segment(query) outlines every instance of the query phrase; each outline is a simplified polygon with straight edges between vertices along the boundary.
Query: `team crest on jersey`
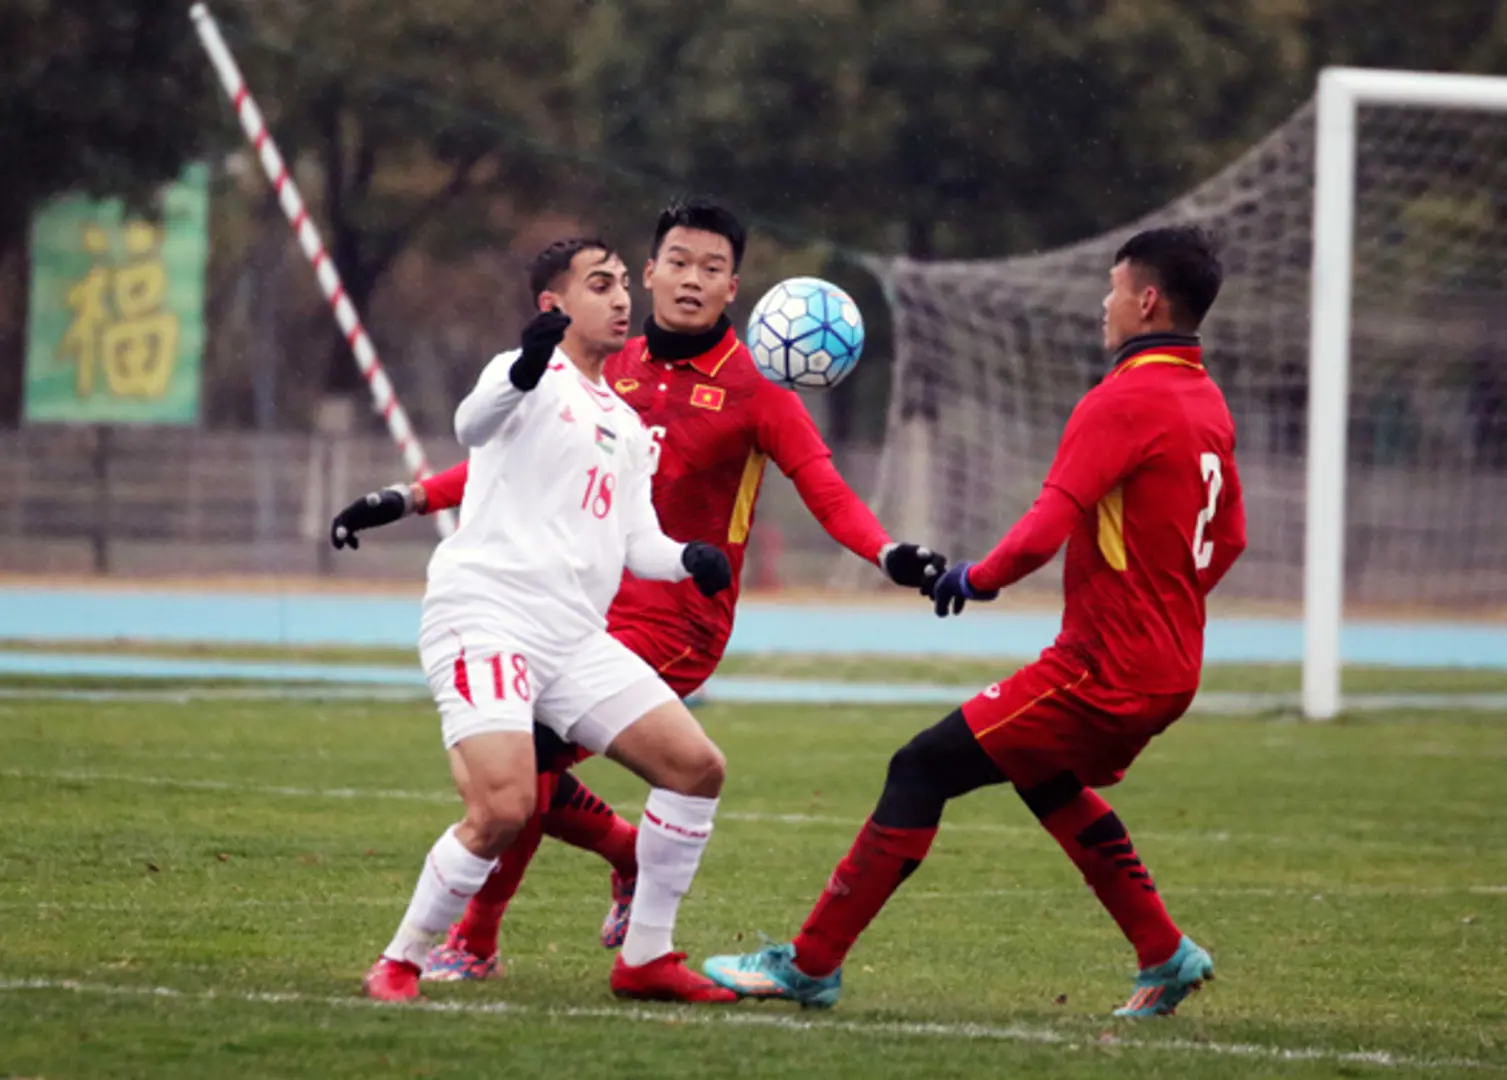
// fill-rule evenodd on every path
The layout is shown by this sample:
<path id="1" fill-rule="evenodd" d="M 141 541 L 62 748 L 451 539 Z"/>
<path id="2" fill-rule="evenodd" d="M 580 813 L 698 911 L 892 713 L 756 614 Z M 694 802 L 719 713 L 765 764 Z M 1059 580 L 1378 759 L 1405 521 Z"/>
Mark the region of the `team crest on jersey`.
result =
<path id="1" fill-rule="evenodd" d="M 726 394 L 724 388 L 701 384 L 694 387 L 691 394 L 690 403 L 694 406 L 720 412 L 724 405 Z"/>
<path id="2" fill-rule="evenodd" d="M 609 454 L 614 453 L 617 437 L 616 433 L 599 423 L 596 427 L 596 446 Z"/>
<path id="3" fill-rule="evenodd" d="M 638 380 L 630 378 L 621 378 L 614 385 L 614 390 L 620 395 L 625 395 L 634 391 L 639 388 L 640 384 Z"/>

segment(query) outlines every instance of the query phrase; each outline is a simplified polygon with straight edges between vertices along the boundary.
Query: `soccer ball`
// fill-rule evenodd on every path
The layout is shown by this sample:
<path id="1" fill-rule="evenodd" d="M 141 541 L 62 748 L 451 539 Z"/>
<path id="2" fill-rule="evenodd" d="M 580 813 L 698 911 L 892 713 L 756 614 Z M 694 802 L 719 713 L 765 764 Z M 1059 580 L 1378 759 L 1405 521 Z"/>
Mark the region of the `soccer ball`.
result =
<path id="1" fill-rule="evenodd" d="M 866 338 L 862 317 L 856 304 L 842 289 L 818 278 L 802 277 L 788 279 L 776 285 L 759 300 L 749 319 L 746 341 L 757 366 L 765 377 L 785 387 L 820 389 L 833 387 L 854 370 Z"/>

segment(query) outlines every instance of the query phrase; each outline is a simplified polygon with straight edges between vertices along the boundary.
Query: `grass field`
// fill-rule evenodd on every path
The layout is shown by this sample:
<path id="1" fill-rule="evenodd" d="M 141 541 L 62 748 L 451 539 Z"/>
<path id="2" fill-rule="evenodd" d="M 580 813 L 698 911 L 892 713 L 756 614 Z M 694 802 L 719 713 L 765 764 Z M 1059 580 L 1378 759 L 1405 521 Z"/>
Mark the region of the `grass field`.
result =
<path id="1" fill-rule="evenodd" d="M 826 1016 L 753 1003 L 711 1012 L 618 1005 L 605 988 L 609 957 L 594 941 L 607 896 L 606 869 L 590 855 L 546 844 L 504 927 L 507 980 L 433 991 L 431 1007 L 375 1008 L 356 997 L 359 978 L 399 917 L 425 849 L 456 813 L 430 707 L 421 703 L 185 701 L 71 703 L 40 698 L 0 700 L 0 1076 L 93 1077 L 529 1077 L 810 1076 L 814 1077 L 1507 1076 L 1507 832 L 1507 717 L 1406 714 L 1321 726 L 1257 719 L 1189 719 L 1152 747 L 1112 797 L 1180 922 L 1215 954 L 1220 976 L 1175 1019 L 1131 1026 L 1107 1017 L 1128 992 L 1132 955 L 1064 858 L 1009 791 L 979 793 L 952 808 L 933 855 L 854 950 L 842 1004 Z M 794 931 L 876 795 L 887 755 L 936 711 L 718 707 L 700 713 L 732 762 L 722 817 L 679 933 L 693 957 L 754 946 L 759 929 L 784 939 Z M 598 761 L 581 775 L 626 811 L 642 801 L 642 785 Z"/>

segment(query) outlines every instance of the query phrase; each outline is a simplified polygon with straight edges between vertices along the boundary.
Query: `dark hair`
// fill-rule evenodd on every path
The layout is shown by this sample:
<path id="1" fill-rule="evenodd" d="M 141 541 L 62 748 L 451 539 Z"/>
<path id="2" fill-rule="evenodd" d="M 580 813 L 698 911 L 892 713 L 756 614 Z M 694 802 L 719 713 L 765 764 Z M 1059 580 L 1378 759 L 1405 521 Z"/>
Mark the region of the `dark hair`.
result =
<path id="1" fill-rule="evenodd" d="M 574 257 L 583 251 L 599 250 L 609 257 L 616 253 L 605 241 L 592 237 L 570 237 L 552 242 L 534 257 L 529 267 L 529 284 L 532 298 L 536 303 L 543 292 L 552 289 L 562 276 L 570 270 Z"/>
<path id="2" fill-rule="evenodd" d="M 734 211 L 723 201 L 711 196 L 696 196 L 673 201 L 661 212 L 656 226 L 650 254 L 650 258 L 657 258 L 664 238 L 676 226 L 713 233 L 727 239 L 732 247 L 734 273 L 740 268 L 746 246 L 747 230 Z"/>
<path id="3" fill-rule="evenodd" d="M 1223 271 L 1217 252 L 1217 243 L 1211 235 L 1197 226 L 1174 226 L 1144 231 L 1132 237 L 1115 253 L 1115 264 L 1128 261 L 1149 271 L 1169 302 L 1174 323 L 1181 329 L 1196 330 L 1217 298 L 1222 285 Z"/>

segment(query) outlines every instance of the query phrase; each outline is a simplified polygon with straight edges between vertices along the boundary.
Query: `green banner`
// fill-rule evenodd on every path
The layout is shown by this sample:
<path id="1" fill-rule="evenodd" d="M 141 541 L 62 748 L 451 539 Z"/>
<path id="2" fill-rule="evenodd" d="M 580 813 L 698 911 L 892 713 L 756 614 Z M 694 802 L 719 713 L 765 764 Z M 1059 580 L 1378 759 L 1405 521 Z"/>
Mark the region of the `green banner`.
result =
<path id="1" fill-rule="evenodd" d="M 208 241 L 208 175 L 204 165 L 192 165 L 178 181 L 164 188 L 161 219 L 153 221 L 128 216 L 123 201 L 69 196 L 54 201 L 36 215 L 32 229 L 28 351 L 26 356 L 24 417 L 29 422 L 194 424 L 198 421 L 204 336 L 203 311 Z"/>

